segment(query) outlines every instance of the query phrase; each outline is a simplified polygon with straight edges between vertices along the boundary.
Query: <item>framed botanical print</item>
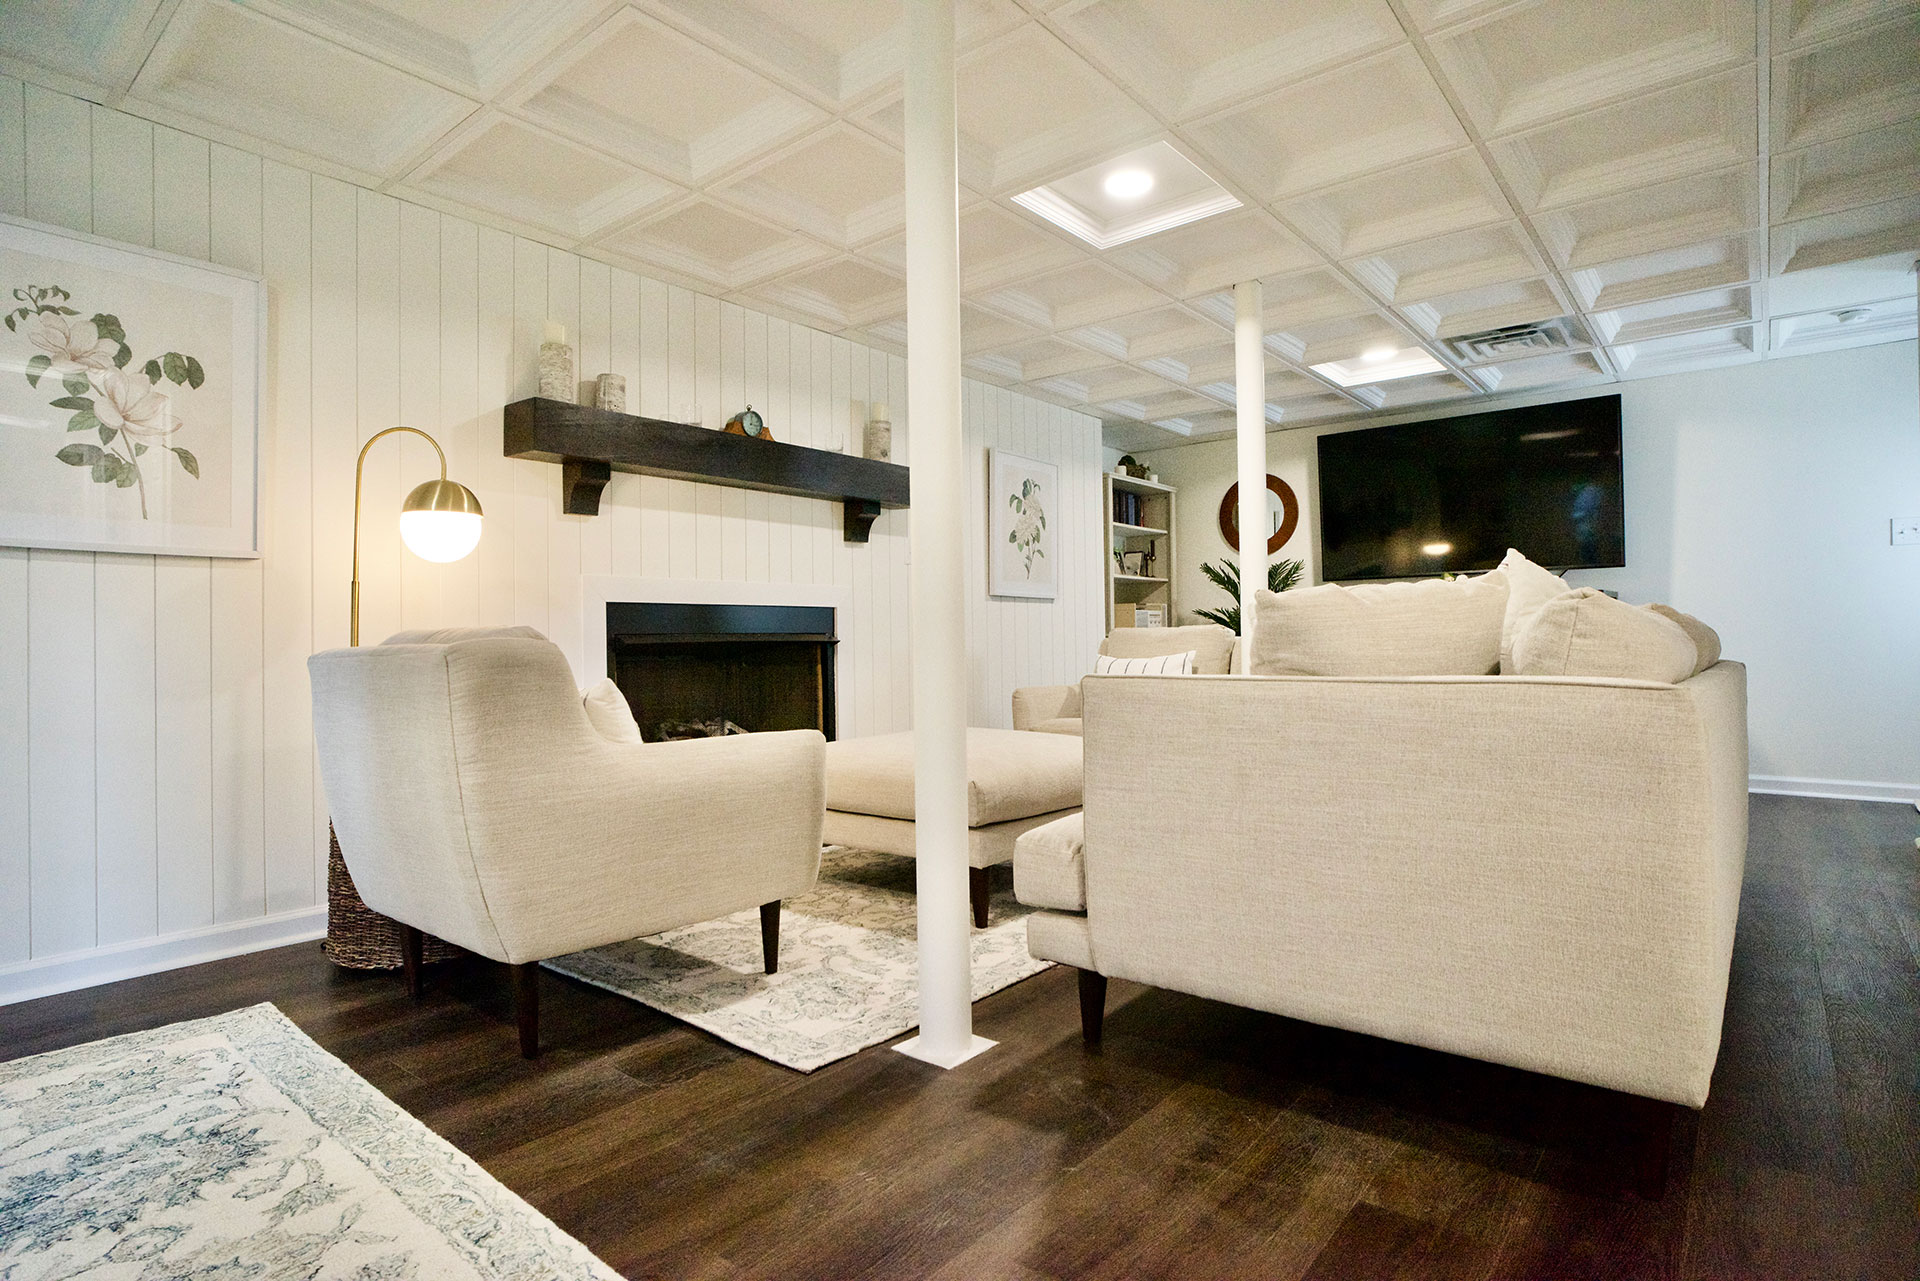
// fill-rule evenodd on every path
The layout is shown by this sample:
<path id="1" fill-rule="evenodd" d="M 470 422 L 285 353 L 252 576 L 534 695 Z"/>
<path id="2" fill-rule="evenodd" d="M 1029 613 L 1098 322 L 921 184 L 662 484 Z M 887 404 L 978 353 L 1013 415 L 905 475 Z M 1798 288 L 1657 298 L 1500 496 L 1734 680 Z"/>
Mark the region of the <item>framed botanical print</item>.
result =
<path id="1" fill-rule="evenodd" d="M 1059 472 L 1055 465 L 995 449 L 989 449 L 989 587 L 990 595 L 1050 599 L 1057 597 L 1059 532 L 1054 517 L 1058 510 Z"/>
<path id="2" fill-rule="evenodd" d="M 266 288 L 255 275 L 31 223 L 0 217 L 0 300 L 6 308 L 0 333 L 0 545 L 220 557 L 259 556 L 259 433 Z"/>

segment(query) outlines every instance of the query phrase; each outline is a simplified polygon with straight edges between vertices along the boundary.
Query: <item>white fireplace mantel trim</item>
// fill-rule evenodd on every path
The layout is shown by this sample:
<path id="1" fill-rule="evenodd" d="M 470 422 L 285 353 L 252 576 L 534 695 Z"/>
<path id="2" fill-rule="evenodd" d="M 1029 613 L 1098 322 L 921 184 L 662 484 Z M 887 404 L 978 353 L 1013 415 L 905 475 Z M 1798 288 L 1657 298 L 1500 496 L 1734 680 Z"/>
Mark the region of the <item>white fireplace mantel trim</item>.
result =
<path id="1" fill-rule="evenodd" d="M 603 668 L 607 651 L 606 606 L 615 602 L 645 602 L 697 604 L 782 605 L 834 608 L 836 634 L 844 635 L 850 620 L 852 597 L 851 587 L 823 584 L 642 578 L 610 575 L 589 575 L 582 578 L 582 666 L 576 669 L 576 684 L 585 685 L 611 674 Z M 851 684 L 840 665 L 840 646 L 835 646 L 836 723 L 848 726 L 850 713 L 846 692 Z"/>

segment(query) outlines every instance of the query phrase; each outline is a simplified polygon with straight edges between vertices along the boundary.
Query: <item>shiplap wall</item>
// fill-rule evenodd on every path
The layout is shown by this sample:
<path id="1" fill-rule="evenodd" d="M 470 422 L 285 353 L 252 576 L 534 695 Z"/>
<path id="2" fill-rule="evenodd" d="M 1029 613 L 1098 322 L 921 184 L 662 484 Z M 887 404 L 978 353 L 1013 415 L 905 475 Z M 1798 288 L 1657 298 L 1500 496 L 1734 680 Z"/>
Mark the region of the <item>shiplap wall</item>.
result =
<path id="1" fill-rule="evenodd" d="M 581 374 L 623 372 L 635 411 L 666 418 L 697 402 L 710 426 L 751 401 L 780 440 L 822 447 L 845 441 L 867 400 L 894 406 L 896 459 L 911 462 L 902 358 L 31 85 L 0 77 L 0 212 L 261 273 L 271 294 L 262 437 L 263 559 L 217 560 L 0 548 L 0 999 L 44 958 L 78 956 L 311 910 L 324 900 L 325 810 L 311 743 L 307 655 L 346 642 L 353 460 L 368 435 L 399 422 L 430 430 L 448 450 L 450 474 L 477 492 L 487 517 L 477 554 L 450 566 L 427 565 L 402 550 L 395 515 L 405 492 L 434 473 L 431 447 L 411 436 L 384 441 L 367 459 L 362 557 L 362 635 L 373 641 L 403 627 L 526 622 L 554 637 L 581 674 L 597 673 L 605 657 L 580 654 L 582 575 L 830 583 L 850 588 L 851 616 L 841 621 L 845 735 L 906 729 L 910 712 L 907 512 L 884 513 L 865 546 L 843 542 L 838 503 L 616 474 L 594 519 L 560 512 L 558 468 L 501 456 L 501 405 L 535 392 L 535 351 L 548 317 L 567 325 Z M 1013 687 L 1078 679 L 1100 640 L 1099 435 L 1095 420 L 972 382 L 963 394 L 973 515 L 969 585 L 972 723 L 1005 725 Z M 1086 535 L 1064 539 L 1058 601 L 988 600 L 984 583 L 986 447 L 1056 461 L 1062 473 L 1059 527 Z"/>

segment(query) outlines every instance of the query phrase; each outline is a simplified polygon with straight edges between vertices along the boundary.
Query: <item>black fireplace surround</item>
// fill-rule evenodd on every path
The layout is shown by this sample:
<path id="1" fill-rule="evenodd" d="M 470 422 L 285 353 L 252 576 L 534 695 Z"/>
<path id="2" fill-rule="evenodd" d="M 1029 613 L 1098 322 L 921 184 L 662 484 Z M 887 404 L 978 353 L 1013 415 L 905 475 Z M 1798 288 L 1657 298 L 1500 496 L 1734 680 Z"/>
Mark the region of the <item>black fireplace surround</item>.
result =
<path id="1" fill-rule="evenodd" d="M 835 737 L 835 609 L 822 606 L 611 602 L 606 606 L 608 670 L 625 696 L 647 742 L 667 737 L 662 727 L 693 721 L 732 721 L 747 732 L 818 728 L 830 740 Z"/>

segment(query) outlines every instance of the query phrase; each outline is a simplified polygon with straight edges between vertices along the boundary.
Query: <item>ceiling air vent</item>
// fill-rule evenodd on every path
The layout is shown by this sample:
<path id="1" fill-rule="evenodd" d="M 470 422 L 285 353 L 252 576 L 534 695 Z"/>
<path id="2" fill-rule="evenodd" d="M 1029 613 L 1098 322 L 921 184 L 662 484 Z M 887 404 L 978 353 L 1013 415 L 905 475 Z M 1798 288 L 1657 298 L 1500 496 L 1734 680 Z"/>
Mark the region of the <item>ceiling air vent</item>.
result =
<path id="1" fill-rule="evenodd" d="M 1546 321 L 1510 326 L 1448 338 L 1442 341 L 1455 358 L 1468 365 L 1527 357 L 1589 346 L 1592 341 L 1576 319 L 1561 317 Z"/>

